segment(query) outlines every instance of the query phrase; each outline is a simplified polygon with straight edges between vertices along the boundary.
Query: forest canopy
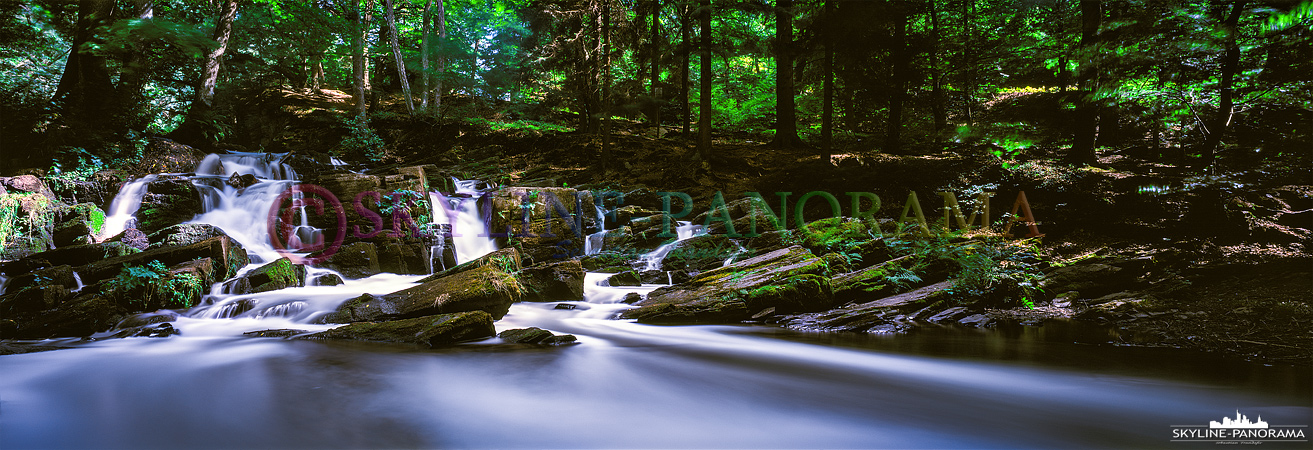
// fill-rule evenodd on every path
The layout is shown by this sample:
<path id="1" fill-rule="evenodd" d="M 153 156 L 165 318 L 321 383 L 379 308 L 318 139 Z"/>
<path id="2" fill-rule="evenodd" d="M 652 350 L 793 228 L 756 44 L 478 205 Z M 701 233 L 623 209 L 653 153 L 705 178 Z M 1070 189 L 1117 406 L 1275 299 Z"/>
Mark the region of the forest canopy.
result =
<path id="1" fill-rule="evenodd" d="M 140 157 L 145 138 L 161 135 L 205 150 L 224 145 L 255 151 L 280 151 L 250 125 L 249 106 L 277 91 L 311 93 L 343 104 L 337 124 L 351 130 L 349 141 L 333 152 L 359 161 L 383 159 L 385 143 L 370 129 L 379 117 L 402 118 L 420 123 L 471 122 L 611 136 L 614 122 L 697 146 L 699 157 L 715 160 L 710 136 L 737 133 L 783 148 L 813 148 L 819 155 L 872 151 L 898 154 L 987 144 L 997 158 L 1049 157 L 1073 164 L 1098 164 L 1103 149 L 1205 172 L 1221 164 L 1308 164 L 1313 120 L 1313 2 L 1291 0 L 1170 1 L 1150 0 L 291 0 L 40 0 L 0 3 L 0 141 L 4 171 L 36 167 L 56 175 L 77 176 Z"/>

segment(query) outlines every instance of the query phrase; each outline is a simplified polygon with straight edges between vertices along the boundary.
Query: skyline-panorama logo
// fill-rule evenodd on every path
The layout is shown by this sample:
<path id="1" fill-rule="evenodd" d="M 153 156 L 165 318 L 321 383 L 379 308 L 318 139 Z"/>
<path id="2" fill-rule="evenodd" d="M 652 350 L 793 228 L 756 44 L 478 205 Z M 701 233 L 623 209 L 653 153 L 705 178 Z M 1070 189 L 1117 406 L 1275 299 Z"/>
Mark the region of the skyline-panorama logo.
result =
<path id="1" fill-rule="evenodd" d="M 1206 425 L 1172 425 L 1172 442 L 1212 442 L 1216 444 L 1260 444 L 1266 442 L 1308 442 L 1305 432 L 1307 425 L 1271 425 L 1262 419 L 1260 414 L 1254 421 L 1236 409 L 1235 417 L 1224 417 L 1219 421 L 1211 421 Z"/>

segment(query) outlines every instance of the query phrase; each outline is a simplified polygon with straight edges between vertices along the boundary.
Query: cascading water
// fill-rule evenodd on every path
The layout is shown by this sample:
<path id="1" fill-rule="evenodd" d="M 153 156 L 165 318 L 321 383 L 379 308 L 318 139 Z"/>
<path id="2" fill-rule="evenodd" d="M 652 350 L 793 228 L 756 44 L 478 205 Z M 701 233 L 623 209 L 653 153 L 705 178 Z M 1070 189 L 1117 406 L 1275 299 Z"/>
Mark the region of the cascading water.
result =
<path id="1" fill-rule="evenodd" d="M 496 243 L 490 236 L 488 226 L 479 208 L 479 203 L 486 191 L 478 189 L 480 182 L 476 180 L 455 180 L 456 194 L 449 197 L 439 193 L 431 193 L 432 203 L 441 207 L 434 208 L 433 223 L 449 225 L 458 265 L 497 250 Z"/>
<path id="2" fill-rule="evenodd" d="M 140 207 L 148 185 L 159 177 L 155 174 L 151 174 L 124 184 L 120 191 L 111 203 L 110 212 L 106 218 L 101 234 L 98 239 L 104 239 L 112 237 L 124 231 L 131 222 L 135 220 L 135 215 Z"/>
<path id="3" fill-rule="evenodd" d="M 702 233 L 702 226 L 689 223 L 691 222 L 680 221 L 676 231 L 677 235 L 677 240 L 663 245 L 642 257 L 644 262 L 646 271 L 661 270 L 663 260 L 674 248 L 680 242 Z"/>
<path id="4" fill-rule="evenodd" d="M 593 255 L 599 253 L 603 248 L 606 233 L 605 222 L 605 211 L 601 204 L 594 205 L 597 213 L 596 220 L 598 231 L 589 235 L 585 239 L 585 247 L 584 251 L 585 255 Z"/>
<path id="5" fill-rule="evenodd" d="M 215 225 L 244 246 L 254 262 L 269 262 L 282 257 L 271 245 L 268 230 L 268 215 L 274 201 L 288 188 L 296 183 L 297 175 L 293 169 L 278 162 L 279 154 L 248 153 L 210 154 L 200 163 L 193 181 L 202 194 L 204 212 L 192 219 L 191 223 Z M 243 189 L 227 184 L 229 174 L 254 175 L 258 182 Z"/>

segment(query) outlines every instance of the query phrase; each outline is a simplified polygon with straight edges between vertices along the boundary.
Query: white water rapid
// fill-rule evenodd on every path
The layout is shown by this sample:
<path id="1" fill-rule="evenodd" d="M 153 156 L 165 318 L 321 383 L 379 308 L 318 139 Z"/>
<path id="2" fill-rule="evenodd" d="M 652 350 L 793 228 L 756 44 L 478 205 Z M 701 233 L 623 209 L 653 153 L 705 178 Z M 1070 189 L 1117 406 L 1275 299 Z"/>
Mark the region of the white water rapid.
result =
<path id="1" fill-rule="evenodd" d="M 702 233 L 702 226 L 693 224 L 686 221 L 679 221 L 676 232 L 677 236 L 676 240 L 663 245 L 643 256 L 642 259 L 645 264 L 645 271 L 661 270 L 663 260 L 674 248 L 680 242 L 698 235 Z"/>
<path id="2" fill-rule="evenodd" d="M 135 220 L 135 215 L 141 205 L 142 200 L 146 192 L 147 185 L 157 179 L 158 175 L 153 174 L 125 183 L 111 203 L 110 211 L 106 218 L 101 234 L 97 238 L 103 240 L 114 236 L 124 231 L 129 223 Z"/>
<path id="3" fill-rule="evenodd" d="M 496 243 L 490 236 L 488 225 L 484 219 L 484 213 L 478 208 L 486 191 L 478 189 L 480 182 L 476 180 L 455 180 L 456 194 L 449 197 L 435 192 L 430 194 L 432 204 L 440 206 L 440 208 L 434 208 L 433 223 L 450 225 L 457 263 L 464 263 L 497 250 Z"/>

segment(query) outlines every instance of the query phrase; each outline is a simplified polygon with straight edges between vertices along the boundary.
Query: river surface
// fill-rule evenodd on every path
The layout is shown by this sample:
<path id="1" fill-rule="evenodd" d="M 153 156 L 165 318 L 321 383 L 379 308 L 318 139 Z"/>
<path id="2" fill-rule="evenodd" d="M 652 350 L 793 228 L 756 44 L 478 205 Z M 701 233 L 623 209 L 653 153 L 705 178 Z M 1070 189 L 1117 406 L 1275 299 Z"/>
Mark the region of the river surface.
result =
<path id="1" fill-rule="evenodd" d="M 1178 448 L 1201 444 L 1172 442 L 1171 425 L 1205 423 L 1240 412 L 1276 424 L 1310 424 L 1310 373 L 1307 369 L 1265 366 L 1187 351 L 1073 344 L 1074 331 L 1058 326 L 987 331 L 944 329 L 894 336 L 793 333 L 766 326 L 651 326 L 604 318 L 623 305 L 579 302 L 577 310 L 557 310 L 552 303 L 515 305 L 497 329 L 534 325 L 579 336 L 580 344 L 562 348 L 525 348 L 488 341 L 435 351 L 377 344 L 330 343 L 227 336 L 195 336 L 198 325 L 182 323 L 183 336 L 97 341 L 66 350 L 0 357 L 0 448 L 673 448 Z"/>

